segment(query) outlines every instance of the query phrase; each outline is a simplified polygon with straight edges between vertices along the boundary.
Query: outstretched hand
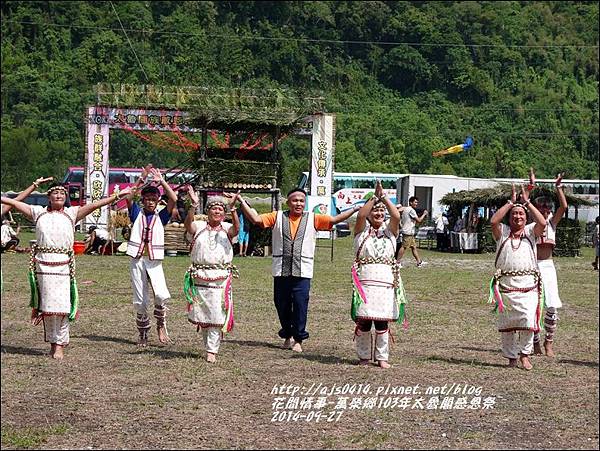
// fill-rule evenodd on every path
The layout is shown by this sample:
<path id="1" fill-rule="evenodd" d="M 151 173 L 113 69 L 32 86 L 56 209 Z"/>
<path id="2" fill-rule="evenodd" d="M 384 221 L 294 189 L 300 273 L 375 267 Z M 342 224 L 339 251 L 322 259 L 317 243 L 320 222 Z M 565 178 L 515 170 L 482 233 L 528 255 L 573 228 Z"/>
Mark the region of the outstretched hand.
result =
<path id="1" fill-rule="evenodd" d="M 41 178 L 36 179 L 34 183 L 38 185 L 39 185 L 46 182 L 51 181 L 55 178 L 51 177 L 39 177 Z"/>
<path id="2" fill-rule="evenodd" d="M 131 187 L 127 187 L 122 189 L 118 192 L 118 197 L 121 198 L 122 198 L 126 197 L 132 193 L 132 189 Z"/>
<path id="3" fill-rule="evenodd" d="M 521 198 L 523 203 L 526 203 L 529 199 L 529 190 L 523 185 L 521 185 Z"/>
<path id="4" fill-rule="evenodd" d="M 152 164 L 149 164 L 142 168 L 141 179 L 145 182 L 147 177 L 149 174 L 152 168 Z"/>
<path id="5" fill-rule="evenodd" d="M 199 199 L 192 185 L 186 185 L 188 195 L 193 204 L 197 204 L 199 203 Z"/>
<path id="6" fill-rule="evenodd" d="M 561 172 L 557 175 L 557 177 L 555 181 L 555 186 L 557 186 L 561 185 L 564 174 L 565 173 Z"/>
<path id="7" fill-rule="evenodd" d="M 381 198 L 383 194 L 383 189 L 380 180 L 377 180 L 374 194 L 377 198 Z"/>
<path id="8" fill-rule="evenodd" d="M 240 200 L 240 190 L 238 190 L 237 193 L 233 194 L 234 193 L 228 193 L 224 192 L 223 195 L 225 197 L 231 200 L 230 205 L 230 206 L 232 209 L 235 205 L 236 201 Z"/>
<path id="9" fill-rule="evenodd" d="M 527 185 L 527 189 L 530 191 L 534 189 L 536 180 L 533 167 L 530 167 L 529 172 L 529 184 Z"/>
<path id="10" fill-rule="evenodd" d="M 159 169 L 151 167 L 150 170 L 150 174 L 152 175 L 154 183 L 155 182 L 159 182 L 163 180 L 163 178 L 162 174 Z"/>
<path id="11" fill-rule="evenodd" d="M 514 203 L 516 202 L 517 198 L 515 185 L 513 182 L 512 186 L 511 195 L 511 202 Z"/>

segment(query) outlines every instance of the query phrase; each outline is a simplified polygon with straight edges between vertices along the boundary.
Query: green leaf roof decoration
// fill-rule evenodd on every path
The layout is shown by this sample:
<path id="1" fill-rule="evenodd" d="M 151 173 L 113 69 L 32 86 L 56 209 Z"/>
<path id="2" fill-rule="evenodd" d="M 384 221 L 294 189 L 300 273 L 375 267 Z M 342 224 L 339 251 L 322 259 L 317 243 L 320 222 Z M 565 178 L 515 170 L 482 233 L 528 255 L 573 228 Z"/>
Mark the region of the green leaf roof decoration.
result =
<path id="1" fill-rule="evenodd" d="M 473 204 L 477 206 L 496 207 L 502 206 L 511 196 L 511 184 L 501 184 L 495 187 L 461 191 L 444 195 L 439 203 L 453 207 L 457 207 L 461 208 Z M 556 205 L 557 201 L 555 190 L 540 186 L 536 186 L 530 195 L 531 200 L 541 196 L 546 196 L 554 200 Z M 584 206 L 591 206 L 595 204 L 580 197 L 575 196 L 569 193 L 565 193 L 568 204 L 575 207 Z M 521 187 L 516 187 L 519 194 Z"/>
<path id="2" fill-rule="evenodd" d="M 165 86 L 99 83 L 96 87 L 97 104 L 104 106 L 157 109 L 174 109 L 188 112 L 191 116 L 191 121 L 201 125 L 221 126 L 225 128 L 267 128 L 277 126 L 283 127 L 291 125 L 304 117 L 324 110 L 323 102 L 324 98 L 313 93 L 306 93 L 294 90 L 281 88 L 258 89 L 188 86 Z"/>

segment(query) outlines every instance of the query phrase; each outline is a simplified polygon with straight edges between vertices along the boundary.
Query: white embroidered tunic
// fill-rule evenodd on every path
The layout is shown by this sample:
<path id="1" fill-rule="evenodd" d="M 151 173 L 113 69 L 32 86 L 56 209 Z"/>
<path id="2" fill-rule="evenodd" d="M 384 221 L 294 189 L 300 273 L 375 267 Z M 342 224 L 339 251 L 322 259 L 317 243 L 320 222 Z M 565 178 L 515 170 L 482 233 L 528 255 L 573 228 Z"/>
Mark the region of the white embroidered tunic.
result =
<path id="1" fill-rule="evenodd" d="M 519 330 L 539 330 L 539 325 L 540 291 L 541 287 L 537 265 L 535 237 L 534 230 L 535 222 L 525 226 L 523 233 L 519 238 L 511 237 L 510 226 L 501 223 L 501 238 L 497 241 L 496 272 L 497 287 L 504 307 L 502 312 L 498 311 L 498 331 L 505 332 Z"/>
<path id="2" fill-rule="evenodd" d="M 38 310 L 44 314 L 53 314 L 68 315 L 71 309 L 70 288 L 70 256 L 65 252 L 59 252 L 58 249 L 66 251 L 72 250 L 74 239 L 74 227 L 79 207 L 69 207 L 59 211 L 53 211 L 41 206 L 32 206 L 31 210 L 36 227 L 36 247 L 40 249 L 34 255 L 35 268 L 40 298 L 40 304 Z"/>
<path id="3" fill-rule="evenodd" d="M 195 287 L 196 294 L 193 298 L 193 303 L 189 306 L 188 317 L 189 321 L 202 327 L 223 327 L 228 322 L 229 318 L 233 319 L 233 300 L 231 294 L 231 272 L 230 265 L 233 259 L 233 249 L 227 232 L 232 225 L 228 223 L 224 223 L 214 228 L 210 227 L 206 221 L 195 221 L 197 231 L 193 239 L 191 252 L 192 264 L 190 269 Z"/>
<path id="4" fill-rule="evenodd" d="M 354 238 L 354 247 L 358 279 L 367 301 L 359 304 L 355 319 L 365 319 L 383 321 L 393 321 L 399 318 L 399 309 L 394 282 L 394 273 L 393 269 L 395 262 L 396 237 L 385 225 L 376 230 L 367 222 L 364 230 Z"/>

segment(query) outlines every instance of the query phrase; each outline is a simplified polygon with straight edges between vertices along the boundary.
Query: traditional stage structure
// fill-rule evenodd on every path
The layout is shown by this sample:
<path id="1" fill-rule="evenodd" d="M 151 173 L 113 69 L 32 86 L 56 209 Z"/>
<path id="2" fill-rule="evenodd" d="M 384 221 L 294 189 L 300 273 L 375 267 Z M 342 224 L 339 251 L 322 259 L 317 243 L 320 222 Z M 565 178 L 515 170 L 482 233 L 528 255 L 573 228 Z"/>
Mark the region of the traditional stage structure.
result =
<path id="1" fill-rule="evenodd" d="M 310 135 L 312 160 L 310 208 L 330 209 L 334 150 L 335 146 L 335 115 L 323 113 L 323 97 L 286 89 L 256 89 L 113 84 L 101 83 L 96 86 L 96 105 L 88 107 L 86 113 L 86 202 L 92 202 L 108 195 L 109 137 L 111 128 L 125 130 L 152 144 L 187 153 L 189 157 L 177 168 L 181 172 L 193 172 L 194 176 L 188 182 L 194 185 L 204 202 L 209 192 L 238 191 L 271 195 L 273 210 L 279 206 L 279 188 L 281 181 L 279 142 L 289 134 Z M 86 217 L 86 225 L 106 225 L 108 220 L 108 206 Z M 161 142 L 154 141 L 147 135 L 148 130 L 164 135 Z M 200 134 L 199 142 L 190 140 L 186 134 Z M 172 137 L 165 138 L 168 132 Z"/>

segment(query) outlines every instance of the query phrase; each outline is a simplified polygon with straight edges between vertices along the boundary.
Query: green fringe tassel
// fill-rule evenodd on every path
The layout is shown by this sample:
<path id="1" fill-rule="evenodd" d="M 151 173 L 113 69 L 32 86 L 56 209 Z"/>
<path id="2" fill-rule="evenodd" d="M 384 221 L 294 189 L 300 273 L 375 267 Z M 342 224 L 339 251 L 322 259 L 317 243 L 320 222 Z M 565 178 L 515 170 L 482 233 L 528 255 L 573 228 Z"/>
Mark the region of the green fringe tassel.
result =
<path id="1" fill-rule="evenodd" d="M 193 305 L 194 300 L 194 296 L 198 295 L 191 273 L 189 271 L 185 273 L 184 280 L 184 294 L 188 303 Z"/>
<path id="2" fill-rule="evenodd" d="M 395 321 L 400 324 L 404 321 L 406 313 L 406 305 L 407 301 L 405 292 L 402 280 L 399 278 L 398 282 L 398 286 L 395 291 L 396 300 L 398 307 L 399 314 L 398 319 Z"/>
<path id="3" fill-rule="evenodd" d="M 399 307 L 399 316 L 396 322 L 400 324 L 404 321 L 405 317 L 405 303 L 401 303 Z"/>
<path id="4" fill-rule="evenodd" d="M 356 322 L 357 316 L 357 314 L 359 307 L 363 302 L 361 298 L 356 289 L 353 289 L 352 297 L 351 310 L 351 316 L 352 320 Z"/>
<path id="5" fill-rule="evenodd" d="M 538 323 L 540 327 L 540 331 L 546 330 L 545 329 L 543 318 L 545 307 L 545 289 L 542 281 L 540 280 L 541 299 L 540 300 L 540 309 L 538 315 Z"/>
<path id="6" fill-rule="evenodd" d="M 30 289 L 31 293 L 29 306 L 33 309 L 38 310 L 39 306 L 39 295 L 36 275 L 34 271 L 29 271 L 28 276 L 30 285 Z"/>
<path id="7" fill-rule="evenodd" d="M 79 300 L 77 284 L 76 279 L 72 277 L 70 285 L 70 300 L 71 306 L 70 313 L 68 317 L 69 321 L 74 321 L 76 318 L 79 304 Z"/>
<path id="8" fill-rule="evenodd" d="M 496 277 L 492 277 L 490 281 L 489 290 L 489 295 L 487 303 L 492 304 L 494 305 L 492 312 L 493 313 L 497 314 L 498 312 L 498 304 L 496 300 L 494 289 L 494 287 L 496 283 Z"/>
<path id="9" fill-rule="evenodd" d="M 495 277 L 492 277 L 489 284 L 489 295 L 487 303 L 491 304 L 495 304 L 494 286 L 495 282 Z"/>

